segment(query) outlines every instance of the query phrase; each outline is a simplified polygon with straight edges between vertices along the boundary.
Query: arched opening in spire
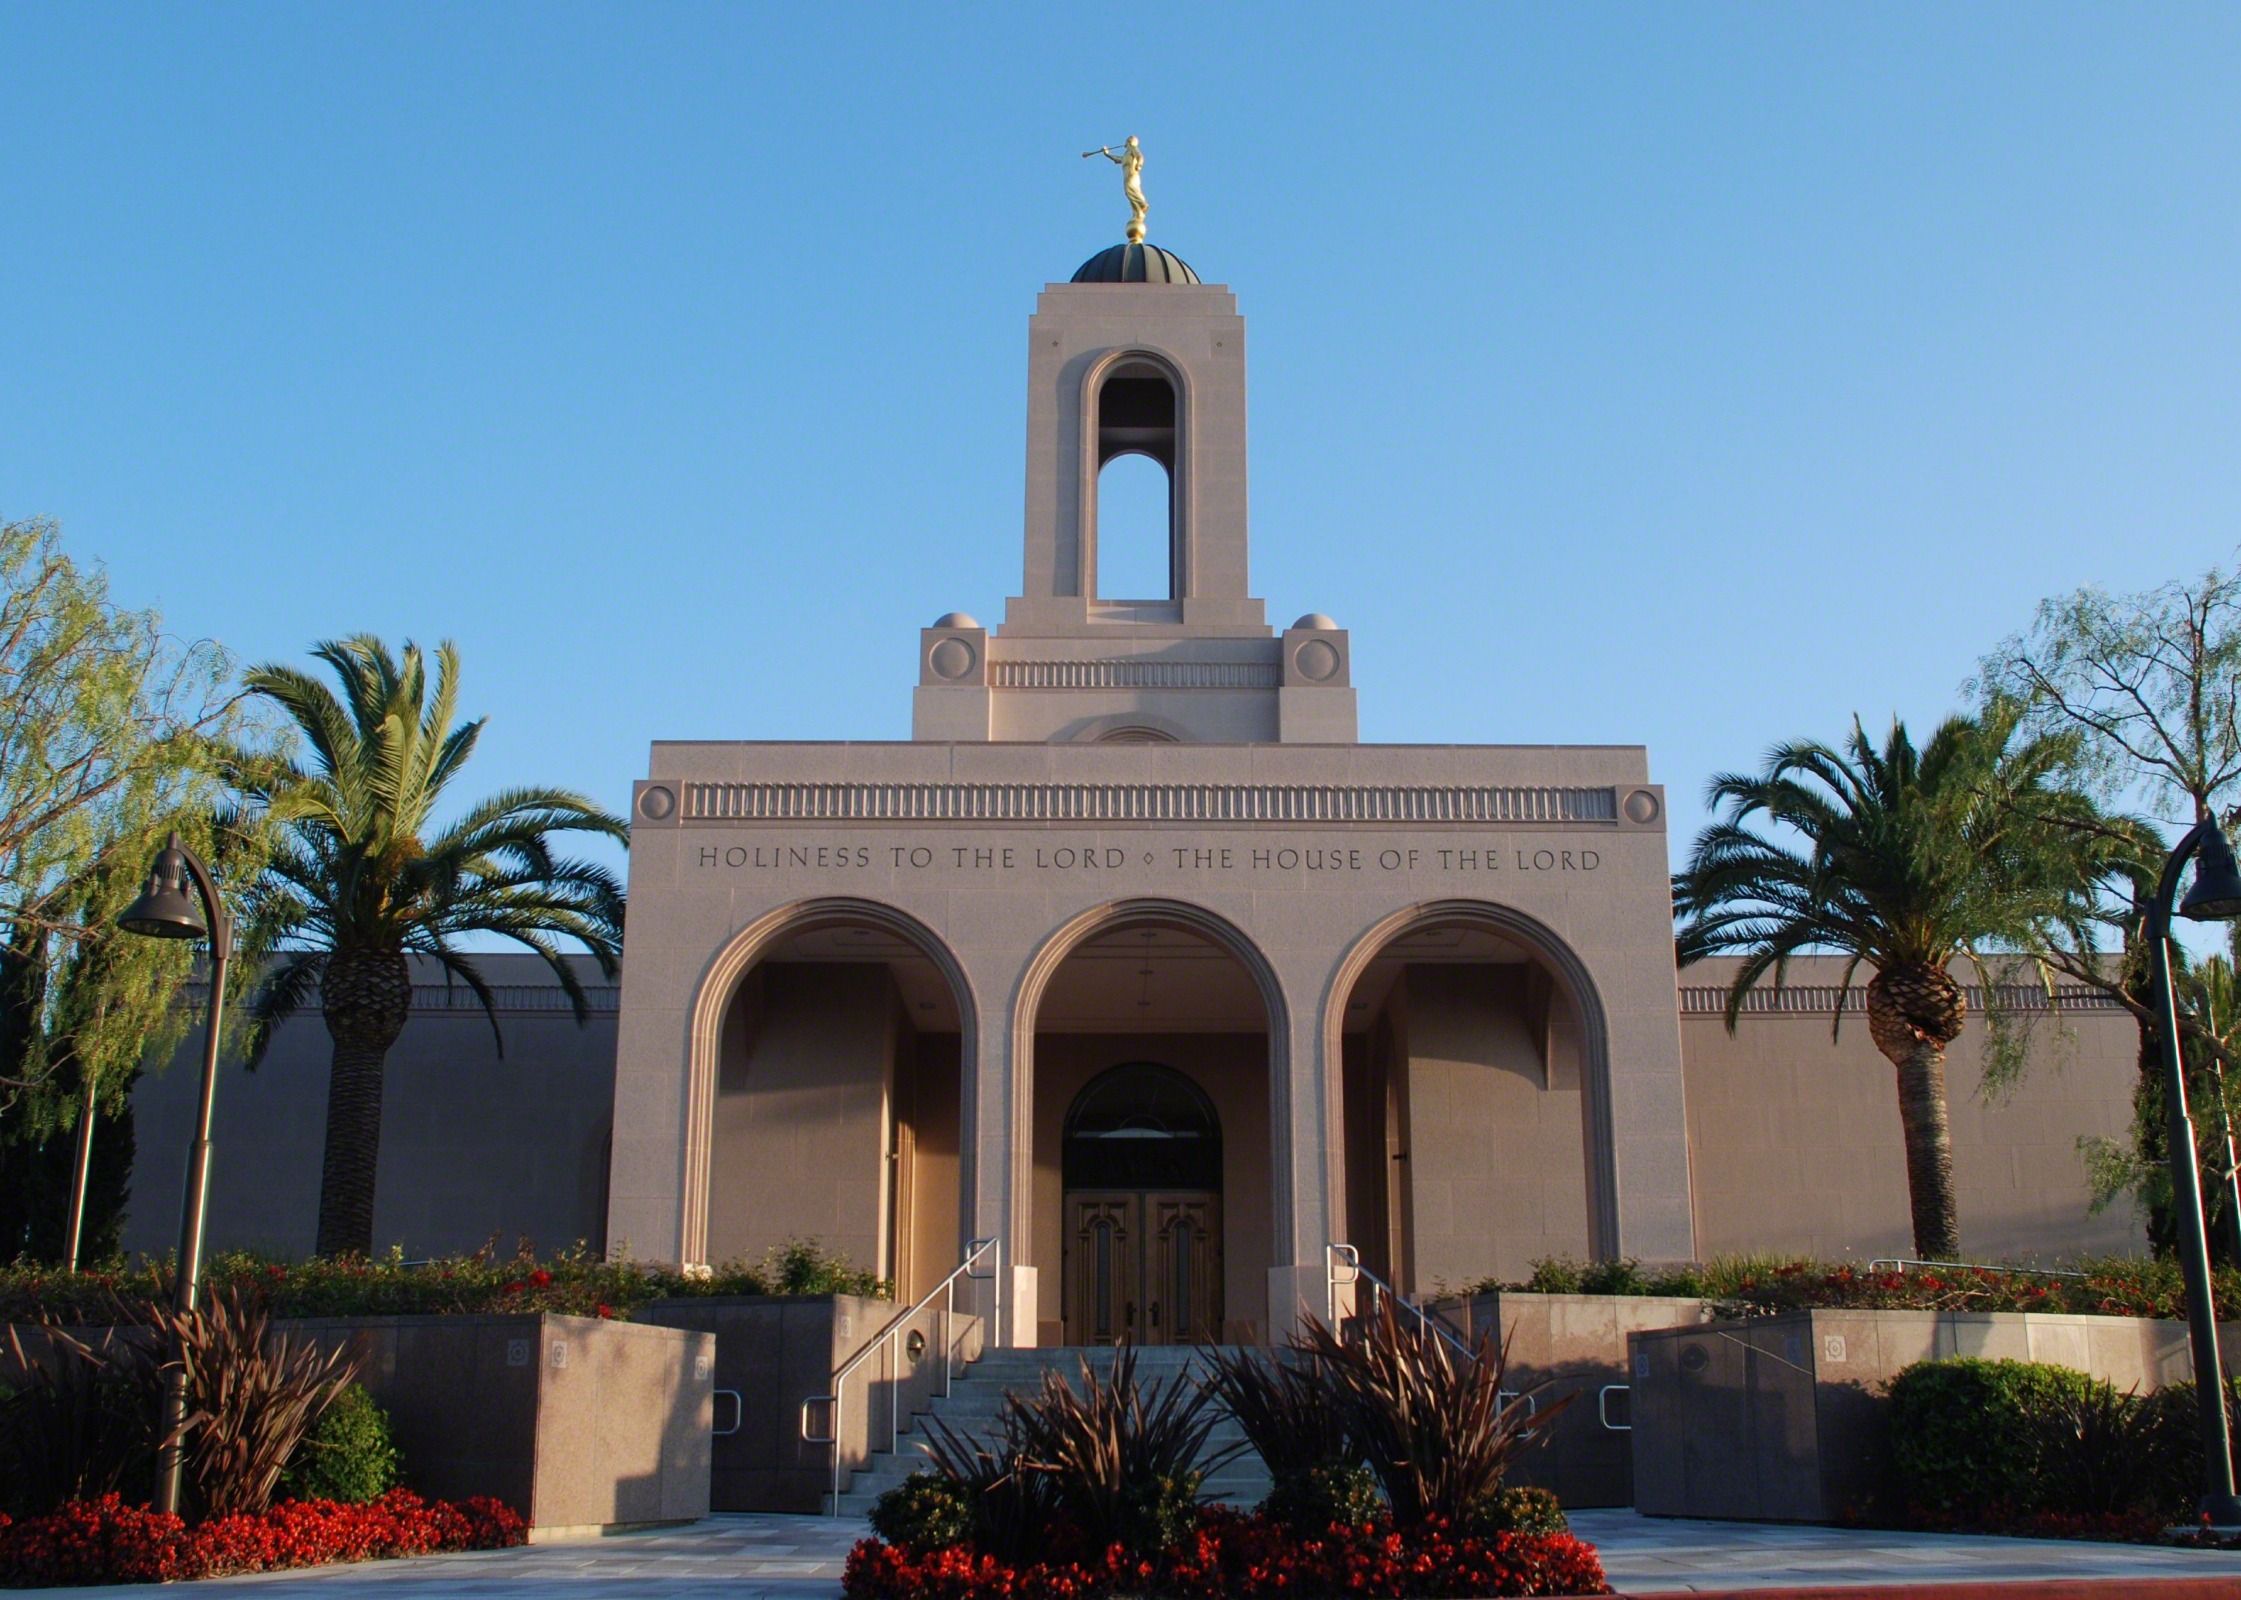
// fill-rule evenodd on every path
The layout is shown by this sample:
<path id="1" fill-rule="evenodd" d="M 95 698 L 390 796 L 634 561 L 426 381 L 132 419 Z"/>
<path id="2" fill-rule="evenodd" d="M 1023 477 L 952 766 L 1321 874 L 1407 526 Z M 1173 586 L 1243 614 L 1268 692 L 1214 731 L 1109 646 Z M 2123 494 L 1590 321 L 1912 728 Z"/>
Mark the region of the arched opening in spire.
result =
<path id="1" fill-rule="evenodd" d="M 1117 364 L 1098 387 L 1095 597 L 1115 600 L 1176 598 L 1177 585 L 1174 489 L 1178 411 L 1176 387 L 1165 370 L 1150 360 L 1130 359 Z"/>

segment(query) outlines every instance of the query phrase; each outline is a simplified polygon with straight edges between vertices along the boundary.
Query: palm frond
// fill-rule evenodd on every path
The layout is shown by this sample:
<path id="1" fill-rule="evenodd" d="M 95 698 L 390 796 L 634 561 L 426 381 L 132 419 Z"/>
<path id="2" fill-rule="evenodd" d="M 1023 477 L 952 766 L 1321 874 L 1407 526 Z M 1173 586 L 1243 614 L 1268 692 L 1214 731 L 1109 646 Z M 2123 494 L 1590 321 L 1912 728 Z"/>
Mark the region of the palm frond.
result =
<path id="1" fill-rule="evenodd" d="M 289 951 L 278 956 L 249 995 L 247 1003 L 249 1022 L 243 1037 L 244 1068 L 254 1071 L 261 1063 L 279 1026 L 306 1006 L 316 992 L 327 961 L 324 951 Z"/>

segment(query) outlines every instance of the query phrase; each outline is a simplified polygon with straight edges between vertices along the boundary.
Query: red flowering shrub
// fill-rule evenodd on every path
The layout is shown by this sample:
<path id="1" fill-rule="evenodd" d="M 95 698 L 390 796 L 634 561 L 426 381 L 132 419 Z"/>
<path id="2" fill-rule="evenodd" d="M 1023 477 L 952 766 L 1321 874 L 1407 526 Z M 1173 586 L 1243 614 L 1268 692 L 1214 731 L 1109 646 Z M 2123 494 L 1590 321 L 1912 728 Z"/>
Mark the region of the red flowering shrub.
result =
<path id="1" fill-rule="evenodd" d="M 521 1516 L 499 1502 L 478 1496 L 459 1503 L 427 1502 L 409 1491 L 396 1490 L 373 1502 L 287 1501 L 261 1513 L 221 1516 L 190 1529 L 177 1517 L 126 1504 L 116 1495 L 66 1504 L 51 1514 L 10 1524 L 0 1517 L 0 1585 L 23 1587 L 169 1581 L 369 1559 L 510 1546 L 523 1542 L 526 1530 Z"/>
<path id="2" fill-rule="evenodd" d="M 846 1600 L 1095 1600 L 1154 1591 L 1186 1600 L 1297 1600 L 1340 1595 L 1368 1600 L 1436 1600 L 1440 1597 L 1597 1595 L 1609 1593 L 1595 1550 L 1569 1535 L 1496 1534 L 1484 1537 L 1459 1536 L 1436 1519 L 1402 1532 L 1384 1521 L 1356 1528 L 1336 1526 L 1306 1539 L 1263 1517 L 1209 1506 L 1191 1538 L 1151 1559 L 1132 1559 L 1117 1545 L 1102 1554 L 1012 1567 L 960 1545 L 917 1556 L 873 1538 L 861 1541 L 848 1558 L 843 1585 Z"/>
<path id="3" fill-rule="evenodd" d="M 199 1575 L 183 1557 L 191 1537 L 180 1517 L 126 1504 L 114 1493 L 92 1500 L 69 1501 L 49 1514 L 0 1527 L 0 1583 L 20 1587 L 169 1581 Z"/>

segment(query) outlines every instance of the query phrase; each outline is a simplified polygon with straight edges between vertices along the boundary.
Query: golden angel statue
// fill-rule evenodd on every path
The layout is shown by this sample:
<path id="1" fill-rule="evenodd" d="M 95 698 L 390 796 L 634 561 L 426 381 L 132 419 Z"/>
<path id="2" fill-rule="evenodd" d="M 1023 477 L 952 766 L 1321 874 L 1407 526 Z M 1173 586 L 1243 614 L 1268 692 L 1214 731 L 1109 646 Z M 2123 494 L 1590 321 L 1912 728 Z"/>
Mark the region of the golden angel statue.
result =
<path id="1" fill-rule="evenodd" d="M 1126 139 L 1122 152 L 1116 153 L 1109 146 L 1083 153 L 1083 159 L 1101 154 L 1123 168 L 1124 190 L 1131 212 L 1126 236 L 1130 243 L 1141 244 L 1145 237 L 1145 220 L 1148 208 L 1141 183 L 1143 157 L 1138 138 L 1132 135 Z"/>

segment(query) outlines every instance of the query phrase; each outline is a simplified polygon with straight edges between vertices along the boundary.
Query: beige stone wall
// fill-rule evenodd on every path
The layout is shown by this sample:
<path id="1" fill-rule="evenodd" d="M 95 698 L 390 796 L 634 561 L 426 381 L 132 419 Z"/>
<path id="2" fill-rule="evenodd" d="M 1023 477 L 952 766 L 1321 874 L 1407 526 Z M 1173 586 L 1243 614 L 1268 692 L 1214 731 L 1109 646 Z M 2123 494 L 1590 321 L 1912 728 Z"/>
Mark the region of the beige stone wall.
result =
<path id="1" fill-rule="evenodd" d="M 1548 1049 L 1529 1022 L 1526 966 L 1411 965 L 1405 970 L 1407 1158 L 1413 1228 L 1412 1287 L 1464 1286 L 1493 1276 L 1522 1279 L 1536 1256 L 1589 1254 L 1587 1170 L 1576 1055 Z"/>
<path id="2" fill-rule="evenodd" d="M 1863 1014 L 1850 1014 L 1832 1043 L 1829 1012 L 1745 1015 L 1731 1037 L 1721 1017 L 1692 1001 L 1683 1014 L 1683 1049 L 1699 1253 L 1781 1251 L 1835 1258 L 1912 1254 L 1902 1141 L 1893 1068 L 1870 1042 Z M 2045 1261 L 2142 1248 L 2140 1224 L 2123 1202 L 2092 1217 L 2076 1141 L 2086 1135 L 2127 1136 L 2138 1033 L 2126 1012 L 2082 1009 L 2037 1022 L 2030 1068 L 2014 1091 L 1989 1103 L 1979 1092 L 1985 1029 L 1976 1015 L 1948 1053 L 1948 1087 L 1963 1246 L 1968 1259 Z M 1800 987 L 1834 985 L 1841 967 L 1831 958 L 1793 962 L 1789 982 Z M 1707 962 L 1684 971 L 1684 986 L 1718 987 L 1732 968 L 1728 962 Z"/>
<path id="3" fill-rule="evenodd" d="M 399 1244 L 409 1257 L 475 1250 L 494 1237 L 509 1252 L 523 1235 L 545 1250 L 603 1242 L 616 1032 L 613 990 L 587 960 L 577 968 L 600 1009 L 580 1028 L 540 959 L 502 953 L 476 957 L 499 999 L 504 1051 L 464 987 L 445 992 L 440 969 L 416 963 L 416 1009 L 388 1059 L 374 1228 L 376 1250 Z M 306 1256 L 315 1240 L 331 1041 L 315 1009 L 282 1025 L 264 1062 L 252 1073 L 232 1054 L 223 1061 L 214 1115 L 209 1218 L 209 1246 Z M 200 1066 L 199 1021 L 173 1059 L 146 1073 L 135 1093 L 137 1150 L 123 1243 L 127 1253 L 175 1250 L 187 1147 L 192 1135 Z"/>
<path id="4" fill-rule="evenodd" d="M 906 1154 L 898 1164 L 898 1178 L 906 1188 L 896 1210 L 908 1220 L 898 1269 L 900 1297 L 915 1301 L 948 1275 L 962 1260 L 961 1206 L 959 1194 L 960 1040 L 955 1033 L 919 1035 L 915 1052 L 916 1077 L 909 1087 L 909 1100 L 897 1110 L 905 1122 L 898 1141 Z"/>
<path id="5" fill-rule="evenodd" d="M 1155 1061 L 1185 1074 L 1207 1094 L 1219 1117 L 1223 1140 L 1223 1225 L 1225 1321 L 1252 1321 L 1265 1334 L 1268 1324 L 1268 1272 L 1272 1265 L 1269 1109 L 1266 1038 L 1260 1035 L 1204 1034 L 1196 1035 L 1039 1035 L 1036 1044 L 1033 1255 L 1029 1260 L 1049 1287 L 1041 1320 L 1056 1320 L 1063 1314 L 1060 1291 L 1064 1217 L 1064 1190 L 1061 1160 L 1064 1124 L 1075 1098 L 1090 1081 L 1110 1067 L 1134 1061 Z"/>
<path id="6" fill-rule="evenodd" d="M 710 1170 L 709 1256 L 715 1263 L 754 1258 L 792 1238 L 814 1238 L 858 1264 L 878 1268 L 886 1262 L 888 1107 L 898 1041 L 898 1006 L 892 978 L 884 967 L 858 963 L 770 963 L 759 966 L 744 978 L 726 1021 Z"/>

